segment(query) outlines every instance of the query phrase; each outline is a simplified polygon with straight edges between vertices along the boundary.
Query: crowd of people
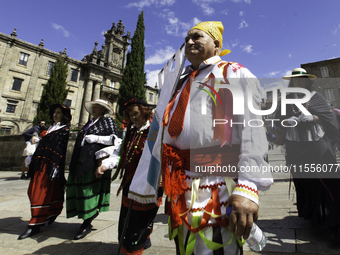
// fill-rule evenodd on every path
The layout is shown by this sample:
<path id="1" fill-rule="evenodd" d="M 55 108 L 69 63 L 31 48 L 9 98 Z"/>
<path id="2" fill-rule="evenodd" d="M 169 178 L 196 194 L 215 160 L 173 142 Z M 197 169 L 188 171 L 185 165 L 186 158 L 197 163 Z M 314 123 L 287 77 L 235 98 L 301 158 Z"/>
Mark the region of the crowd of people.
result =
<path id="1" fill-rule="evenodd" d="M 24 239 L 39 233 L 42 226 L 52 224 L 62 211 L 66 193 L 66 212 L 67 218 L 76 216 L 83 221 L 74 237 L 75 241 L 81 239 L 91 232 L 93 220 L 101 213 L 109 210 L 111 180 L 120 177 L 121 181 L 117 194 L 122 193 L 118 232 L 119 243 L 124 254 L 140 254 L 151 245 L 151 236 L 154 221 L 164 193 L 166 197 L 165 212 L 169 217 L 169 237 L 175 241 L 177 254 L 242 254 L 242 238 L 248 239 L 253 223 L 258 219 L 259 203 L 258 190 L 268 190 L 274 181 L 270 172 L 245 172 L 216 174 L 195 172 L 192 166 L 227 165 L 237 168 L 268 165 L 268 149 L 273 149 L 275 137 L 263 128 L 244 125 L 212 125 L 214 119 L 225 119 L 229 122 L 243 123 L 247 120 L 262 119 L 248 108 L 245 101 L 243 116 L 234 114 L 235 106 L 232 93 L 226 88 L 215 89 L 215 80 L 219 80 L 221 84 L 236 86 L 245 94 L 248 89 L 252 89 L 252 104 L 258 109 L 263 93 L 257 79 L 247 68 L 236 62 L 228 62 L 221 59 L 230 50 L 223 50 L 223 23 L 209 21 L 200 23 L 189 30 L 185 39 L 185 56 L 190 63 L 183 72 L 170 97 L 162 116 L 157 141 L 161 145 L 160 172 L 155 190 L 158 203 L 135 201 L 129 197 L 132 182 L 142 157 L 152 121 L 153 115 L 150 105 L 138 98 L 128 96 L 120 107 L 124 115 L 123 137 L 119 138 L 115 121 L 111 118 L 113 111 L 109 105 L 101 99 L 85 102 L 84 107 L 93 116 L 78 133 L 74 147 L 67 180 L 65 178 L 65 160 L 71 114 L 67 106 L 58 104 L 50 106 L 50 114 L 54 123 L 47 129 L 44 121 L 24 133 L 26 143 L 34 148 L 25 150 L 21 179 L 30 178 L 28 196 L 30 200 L 32 217 L 24 233 L 18 239 Z M 306 89 L 311 92 L 311 99 L 303 105 L 312 115 L 306 115 L 292 105 L 287 105 L 286 115 L 276 114 L 281 123 L 276 123 L 277 128 L 284 131 L 287 164 L 297 166 L 308 164 L 336 164 L 335 152 L 340 141 L 339 127 L 333 110 L 325 98 L 313 89 L 313 80 L 317 77 L 298 67 L 292 74 L 282 78 L 290 80 L 289 87 Z M 335 240 L 340 224 L 340 180 L 326 175 L 297 176 L 293 172 L 292 176 L 296 191 L 299 216 L 318 224 L 329 227 L 330 234 Z M 222 105 L 216 104 L 209 93 L 205 93 L 204 86 L 214 92 Z M 290 93 L 290 98 L 304 98 L 302 93 Z M 206 115 L 201 113 L 201 103 L 206 101 Z M 28 166 L 27 178 L 24 172 Z M 112 168 L 116 170 L 112 178 Z M 230 215 L 225 214 L 230 207 Z"/>

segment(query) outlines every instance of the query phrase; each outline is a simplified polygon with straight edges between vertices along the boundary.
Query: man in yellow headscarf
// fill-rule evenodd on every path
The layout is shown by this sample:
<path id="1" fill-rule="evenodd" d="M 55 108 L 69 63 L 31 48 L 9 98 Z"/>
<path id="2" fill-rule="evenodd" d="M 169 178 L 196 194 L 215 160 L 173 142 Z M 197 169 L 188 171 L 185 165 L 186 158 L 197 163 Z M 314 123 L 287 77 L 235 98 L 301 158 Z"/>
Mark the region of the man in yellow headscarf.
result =
<path id="1" fill-rule="evenodd" d="M 233 115 L 233 96 L 227 88 L 215 89 L 217 83 L 231 84 L 238 87 L 245 97 L 247 88 L 253 90 L 253 105 L 258 107 L 263 92 L 256 77 L 247 69 L 239 63 L 222 61 L 220 57 L 228 54 L 230 50 L 222 50 L 223 40 L 223 26 L 221 22 L 210 21 L 199 23 L 188 31 L 185 41 L 185 55 L 191 63 L 186 69 L 176 91 L 164 112 L 163 121 L 164 130 L 162 164 L 163 184 L 164 191 L 168 198 L 167 213 L 170 217 L 171 227 L 170 237 L 175 238 L 177 250 L 180 254 L 216 254 L 239 254 L 241 243 L 236 239 L 248 238 L 253 222 L 257 220 L 258 214 L 258 190 L 265 190 L 269 188 L 273 181 L 270 173 L 244 172 L 251 167 L 268 166 L 264 159 L 267 153 L 268 147 L 264 127 L 252 127 L 246 124 L 251 119 L 261 120 L 261 117 L 250 112 L 245 102 L 243 115 Z M 215 119 L 225 119 L 224 125 L 213 125 Z M 229 169 L 234 169 L 236 175 L 229 171 L 222 172 L 221 169 Z M 227 208 L 231 206 L 229 219 L 226 215 Z"/>
<path id="2" fill-rule="evenodd" d="M 185 55 L 192 65 L 187 66 L 164 112 L 162 126 L 163 130 L 159 130 L 157 140 L 162 142 L 161 168 L 163 189 L 166 196 L 166 212 L 170 217 L 169 239 L 175 239 L 177 254 L 240 254 L 241 244 L 237 239 L 248 237 L 253 223 L 258 218 L 258 190 L 267 190 L 273 182 L 270 172 L 250 172 L 251 167 L 269 167 L 264 159 L 267 153 L 268 145 L 263 127 L 253 127 L 247 124 L 249 120 L 261 121 L 262 118 L 249 111 L 246 100 L 234 100 L 237 104 L 243 102 L 244 114 L 240 115 L 234 115 L 233 95 L 227 88 L 216 89 L 218 84 L 235 85 L 243 98 L 247 89 L 252 89 L 252 104 L 257 109 L 262 96 L 259 82 L 251 72 L 239 63 L 223 61 L 220 57 L 228 54 L 230 50 L 222 50 L 223 40 L 223 26 L 221 22 L 210 21 L 200 23 L 189 30 L 185 39 Z M 224 125 L 212 125 L 217 120 L 224 120 Z M 227 208 L 231 206 L 230 218 L 226 216 Z M 140 185 L 136 180 L 135 185 Z"/>

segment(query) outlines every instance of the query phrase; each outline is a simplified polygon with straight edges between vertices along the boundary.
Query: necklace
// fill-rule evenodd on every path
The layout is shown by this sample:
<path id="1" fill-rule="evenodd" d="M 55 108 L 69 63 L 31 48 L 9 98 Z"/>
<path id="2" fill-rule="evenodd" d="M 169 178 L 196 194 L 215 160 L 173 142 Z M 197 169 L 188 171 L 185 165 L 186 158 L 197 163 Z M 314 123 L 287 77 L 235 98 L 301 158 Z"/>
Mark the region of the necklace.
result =
<path id="1" fill-rule="evenodd" d="M 134 131 L 134 130 L 131 131 L 132 139 L 130 139 L 127 146 L 128 150 L 126 156 L 125 166 L 131 162 L 136 150 L 137 150 L 139 142 L 143 133 L 143 131 L 142 131 L 139 133 L 137 133 L 137 130 L 135 135 L 133 135 Z M 135 141 L 136 141 L 136 145 L 134 147 L 133 145 Z M 129 156 L 130 152 L 131 152 L 131 155 L 129 159 Z M 134 148 L 133 151 L 132 148 L 133 148 Z M 137 142 L 136 140 L 137 139 Z M 132 150 L 132 153 L 131 151 Z"/>
<path id="2" fill-rule="evenodd" d="M 300 113 L 301 113 L 301 111 L 299 108 L 298 111 L 295 109 L 294 104 L 291 104 L 292 110 L 295 116 L 296 115 Z M 310 103 L 310 99 L 307 103 L 303 103 L 302 105 L 308 110 Z"/>

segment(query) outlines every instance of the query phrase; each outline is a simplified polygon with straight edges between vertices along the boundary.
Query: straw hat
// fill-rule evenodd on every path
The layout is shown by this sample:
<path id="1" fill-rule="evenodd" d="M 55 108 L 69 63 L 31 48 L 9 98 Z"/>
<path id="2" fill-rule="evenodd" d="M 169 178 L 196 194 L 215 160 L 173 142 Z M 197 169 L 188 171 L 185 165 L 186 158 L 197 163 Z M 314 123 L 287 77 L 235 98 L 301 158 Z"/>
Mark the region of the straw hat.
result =
<path id="1" fill-rule="evenodd" d="M 312 80 L 316 79 L 317 77 L 317 76 L 310 74 L 308 74 L 306 70 L 302 68 L 296 68 L 292 71 L 292 75 L 288 76 L 281 77 L 286 80 L 290 80 L 291 78 L 302 77 L 308 77 Z"/>
<path id="2" fill-rule="evenodd" d="M 113 110 L 111 108 L 104 100 L 100 99 L 97 99 L 93 101 L 86 101 L 84 105 L 86 110 L 91 114 L 92 114 L 92 106 L 95 104 L 97 104 L 105 108 L 106 108 L 107 111 L 106 114 L 110 114 L 111 116 L 113 114 Z"/>

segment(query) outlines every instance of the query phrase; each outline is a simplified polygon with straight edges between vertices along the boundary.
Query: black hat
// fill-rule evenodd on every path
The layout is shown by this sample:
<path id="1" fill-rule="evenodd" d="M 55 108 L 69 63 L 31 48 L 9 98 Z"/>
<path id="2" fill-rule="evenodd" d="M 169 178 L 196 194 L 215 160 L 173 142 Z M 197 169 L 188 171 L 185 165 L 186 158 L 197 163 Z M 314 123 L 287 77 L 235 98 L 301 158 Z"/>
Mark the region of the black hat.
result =
<path id="1" fill-rule="evenodd" d="M 118 112 L 120 116 L 123 116 L 124 111 L 131 105 L 135 104 L 140 105 L 146 106 L 150 108 L 151 110 L 157 106 L 148 104 L 144 101 L 135 97 L 128 95 L 123 97 L 118 100 L 116 108 L 116 112 Z M 115 117 L 119 119 L 119 121 L 123 122 L 123 119 L 120 119 L 118 115 Z"/>
<path id="2" fill-rule="evenodd" d="M 123 116 L 123 112 L 130 106 L 134 104 L 142 105 L 145 106 L 149 106 L 147 107 L 151 106 L 149 105 L 144 101 L 132 96 L 127 95 L 127 96 L 120 98 L 117 105 L 119 106 L 119 113 L 122 117 Z"/>
<path id="3" fill-rule="evenodd" d="M 70 108 L 67 106 L 59 104 L 54 104 L 50 106 L 50 114 L 52 121 L 53 119 L 53 115 L 56 108 L 61 108 L 62 112 L 65 118 L 66 117 L 70 122 L 72 118 Z"/>
<path id="4" fill-rule="evenodd" d="M 134 97 L 129 97 L 131 98 L 127 98 L 127 100 L 124 104 L 123 109 L 124 112 L 129 106 L 134 104 L 141 105 L 149 107 L 149 105 L 144 101 Z"/>

